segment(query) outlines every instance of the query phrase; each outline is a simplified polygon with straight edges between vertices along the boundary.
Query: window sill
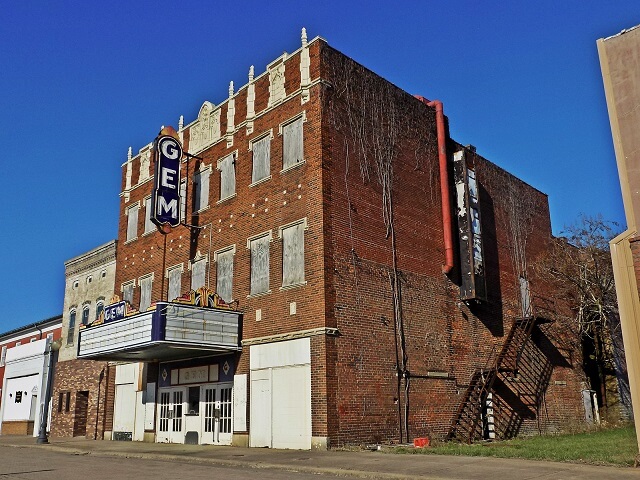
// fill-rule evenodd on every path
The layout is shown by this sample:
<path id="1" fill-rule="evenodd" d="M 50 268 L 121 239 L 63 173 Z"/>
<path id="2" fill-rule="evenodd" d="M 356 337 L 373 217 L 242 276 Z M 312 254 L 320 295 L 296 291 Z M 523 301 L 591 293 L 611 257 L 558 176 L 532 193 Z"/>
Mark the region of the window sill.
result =
<path id="1" fill-rule="evenodd" d="M 192 215 L 198 215 L 203 212 L 204 212 L 210 208 L 210 205 L 206 205 L 200 209 L 192 212 Z"/>
<path id="2" fill-rule="evenodd" d="M 151 230 L 143 233 L 142 236 L 143 237 L 148 236 L 152 234 L 156 231 L 157 231 L 157 229 L 155 230 Z"/>
<path id="3" fill-rule="evenodd" d="M 295 164 L 287 167 L 281 170 L 280 173 L 280 174 L 284 174 L 291 170 L 292 170 L 305 164 L 307 162 L 303 159 Z"/>
<path id="4" fill-rule="evenodd" d="M 133 242 L 138 239 L 138 237 L 134 237 L 134 238 L 126 240 L 124 243 L 125 243 L 125 245 L 130 243 Z"/>
<path id="5" fill-rule="evenodd" d="M 218 200 L 216 203 L 218 205 L 230 200 L 236 197 L 237 194 L 235 193 L 231 195 L 227 197 L 226 197 L 223 199 Z"/>
<path id="6" fill-rule="evenodd" d="M 280 287 L 279 291 L 289 290 L 297 288 L 306 286 L 307 285 L 307 281 L 305 281 L 298 283 L 284 286 Z"/>
<path id="7" fill-rule="evenodd" d="M 272 290 L 267 290 L 269 291 L 257 293 L 255 294 L 251 294 L 247 296 L 247 299 L 256 298 L 257 298 L 268 295 L 272 293 Z"/>
<path id="8" fill-rule="evenodd" d="M 272 176 L 270 175 L 254 182 L 249 185 L 250 188 L 266 182 L 272 179 Z"/>

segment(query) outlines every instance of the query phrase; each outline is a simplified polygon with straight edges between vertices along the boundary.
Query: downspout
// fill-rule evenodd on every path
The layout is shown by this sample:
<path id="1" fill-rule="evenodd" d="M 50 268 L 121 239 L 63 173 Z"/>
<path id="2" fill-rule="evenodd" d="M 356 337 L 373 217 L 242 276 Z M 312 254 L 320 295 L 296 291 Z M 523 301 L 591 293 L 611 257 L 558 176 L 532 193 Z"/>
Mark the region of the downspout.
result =
<path id="1" fill-rule="evenodd" d="M 452 230 L 452 223 L 450 199 L 449 183 L 447 163 L 446 144 L 443 106 L 442 102 L 438 100 L 430 101 L 420 95 L 415 95 L 416 98 L 425 104 L 430 107 L 435 107 L 436 113 L 436 121 L 438 148 L 439 166 L 442 206 L 443 229 L 445 252 L 445 263 L 442 267 L 442 271 L 445 275 L 450 273 L 454 264 L 454 260 Z"/>

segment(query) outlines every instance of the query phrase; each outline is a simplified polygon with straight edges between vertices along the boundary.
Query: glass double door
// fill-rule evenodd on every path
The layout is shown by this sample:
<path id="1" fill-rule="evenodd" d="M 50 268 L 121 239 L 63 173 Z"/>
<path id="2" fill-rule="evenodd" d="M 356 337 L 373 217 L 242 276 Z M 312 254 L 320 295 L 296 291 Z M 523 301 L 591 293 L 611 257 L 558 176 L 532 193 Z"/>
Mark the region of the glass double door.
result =
<path id="1" fill-rule="evenodd" d="M 233 430 L 232 421 L 232 384 L 207 384 L 199 386 L 166 388 L 159 389 L 158 419 L 157 430 L 157 443 L 184 443 L 188 433 L 192 436 L 197 433 L 198 444 L 231 444 Z"/>
<path id="2" fill-rule="evenodd" d="M 227 445 L 231 444 L 233 430 L 232 425 L 232 385 L 228 384 L 223 384 L 219 385 L 203 385 L 201 388 L 201 403 L 202 431 L 200 443 L 207 444 L 220 444 Z"/>

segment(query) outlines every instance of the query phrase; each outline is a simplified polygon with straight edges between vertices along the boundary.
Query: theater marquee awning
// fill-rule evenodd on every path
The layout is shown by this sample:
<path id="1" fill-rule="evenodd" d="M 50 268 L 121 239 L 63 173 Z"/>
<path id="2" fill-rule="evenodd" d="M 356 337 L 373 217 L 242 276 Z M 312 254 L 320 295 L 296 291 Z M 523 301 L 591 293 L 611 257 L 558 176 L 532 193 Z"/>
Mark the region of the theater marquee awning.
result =
<path id="1" fill-rule="evenodd" d="M 78 353 L 78 358 L 104 360 L 140 361 L 161 360 L 174 360 L 236 351 L 240 351 L 242 313 L 231 310 L 210 308 L 166 302 L 157 302 L 155 309 L 80 330 Z"/>

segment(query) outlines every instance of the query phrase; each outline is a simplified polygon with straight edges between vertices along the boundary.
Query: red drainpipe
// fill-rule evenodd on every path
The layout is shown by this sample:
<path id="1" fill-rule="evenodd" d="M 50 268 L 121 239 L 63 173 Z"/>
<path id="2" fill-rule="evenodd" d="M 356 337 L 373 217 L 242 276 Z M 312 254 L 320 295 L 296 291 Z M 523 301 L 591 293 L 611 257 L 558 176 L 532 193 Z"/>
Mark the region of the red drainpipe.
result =
<path id="1" fill-rule="evenodd" d="M 428 106 L 435 107 L 436 113 L 436 120 L 440 177 L 441 184 L 442 212 L 445 250 L 445 263 L 442 267 L 442 273 L 447 274 L 453 269 L 454 261 L 452 231 L 452 223 L 449 184 L 447 163 L 446 146 L 443 106 L 442 102 L 438 100 L 430 101 L 419 95 L 414 96 Z"/>

